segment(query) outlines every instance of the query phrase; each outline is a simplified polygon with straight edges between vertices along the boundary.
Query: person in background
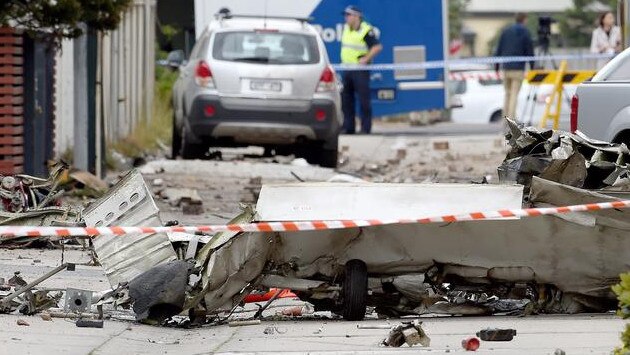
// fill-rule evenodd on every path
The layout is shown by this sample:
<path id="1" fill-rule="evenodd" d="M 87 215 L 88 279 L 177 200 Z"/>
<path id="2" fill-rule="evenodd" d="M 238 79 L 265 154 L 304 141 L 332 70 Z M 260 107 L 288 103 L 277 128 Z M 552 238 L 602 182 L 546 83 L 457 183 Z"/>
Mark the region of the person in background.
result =
<path id="1" fill-rule="evenodd" d="M 613 55 L 620 52 L 622 50 L 621 39 L 621 31 L 619 27 L 615 26 L 615 18 L 612 12 L 606 12 L 601 14 L 598 22 L 599 26 L 593 31 L 590 50 L 595 54 L 606 54 Z M 600 59 L 597 63 L 597 68 L 600 69 L 609 60 L 605 59 Z"/>
<path id="2" fill-rule="evenodd" d="M 341 42 L 341 63 L 346 64 L 357 64 L 361 65 L 370 64 L 373 58 L 383 49 L 372 26 L 363 20 L 363 14 L 358 7 L 350 5 L 344 9 L 345 22 Z M 355 92 L 360 102 L 361 114 L 361 133 L 367 134 L 371 133 L 372 115 L 370 92 L 370 76 L 368 70 L 348 70 L 343 72 L 342 79 L 343 84 L 342 101 L 342 107 L 344 116 L 343 133 L 350 134 L 355 134 Z"/>
<path id="3" fill-rule="evenodd" d="M 534 51 L 533 42 L 529 31 L 525 25 L 527 19 L 527 15 L 523 13 L 518 13 L 515 17 L 516 23 L 505 29 L 501 34 L 495 54 L 495 56 L 505 57 L 518 56 L 534 56 Z M 524 78 L 526 62 L 508 62 L 502 64 L 505 95 L 503 110 L 503 117 L 515 118 L 515 114 L 518 94 Z M 535 65 L 534 61 L 530 61 L 530 68 L 534 69 Z M 498 71 L 501 65 L 497 64 L 495 68 Z"/>

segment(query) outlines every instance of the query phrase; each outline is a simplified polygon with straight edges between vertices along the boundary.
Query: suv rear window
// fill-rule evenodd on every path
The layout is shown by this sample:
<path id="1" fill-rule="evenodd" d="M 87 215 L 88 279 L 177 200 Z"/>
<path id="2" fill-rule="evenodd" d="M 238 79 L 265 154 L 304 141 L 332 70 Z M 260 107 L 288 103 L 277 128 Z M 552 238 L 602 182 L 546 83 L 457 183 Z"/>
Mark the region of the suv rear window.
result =
<path id="1" fill-rule="evenodd" d="M 314 36 L 289 33 L 275 32 L 222 32 L 215 35 L 213 50 L 213 58 L 217 60 L 273 64 L 314 64 L 319 62 L 320 58 L 316 39 Z"/>

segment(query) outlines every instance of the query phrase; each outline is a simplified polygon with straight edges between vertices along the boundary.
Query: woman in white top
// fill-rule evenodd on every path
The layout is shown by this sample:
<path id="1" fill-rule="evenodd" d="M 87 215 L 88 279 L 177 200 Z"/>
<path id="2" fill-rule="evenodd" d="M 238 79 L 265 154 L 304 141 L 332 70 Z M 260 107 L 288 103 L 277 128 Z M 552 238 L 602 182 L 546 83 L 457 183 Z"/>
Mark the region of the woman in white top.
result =
<path id="1" fill-rule="evenodd" d="M 612 55 L 621 51 L 621 32 L 619 27 L 615 26 L 615 18 L 612 12 L 606 12 L 599 16 L 599 26 L 593 31 L 590 52 L 598 54 L 608 54 Z M 598 60 L 597 67 L 600 68 L 609 60 L 603 59 L 605 60 Z"/>

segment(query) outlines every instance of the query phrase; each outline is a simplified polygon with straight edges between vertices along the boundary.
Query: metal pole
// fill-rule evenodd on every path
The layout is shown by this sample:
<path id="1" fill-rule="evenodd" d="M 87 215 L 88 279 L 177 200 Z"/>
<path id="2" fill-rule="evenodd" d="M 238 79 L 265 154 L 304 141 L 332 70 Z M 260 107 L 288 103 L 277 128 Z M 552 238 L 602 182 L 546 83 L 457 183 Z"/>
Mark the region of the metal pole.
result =
<path id="1" fill-rule="evenodd" d="M 32 282 L 21 288 L 15 291 L 11 294 L 4 298 L 0 302 L 0 306 L 6 307 L 10 301 L 27 291 L 33 288 L 40 283 L 51 277 L 56 274 L 65 269 L 67 269 L 74 272 L 75 264 L 69 263 L 64 263 L 40 277 Z"/>
<path id="2" fill-rule="evenodd" d="M 88 116 L 87 67 L 87 62 L 86 58 L 87 48 L 87 28 L 84 24 L 80 26 L 84 33 L 79 37 L 74 40 L 74 130 L 74 139 L 73 164 L 78 170 L 89 171 L 88 144 L 89 139 L 88 134 Z"/>

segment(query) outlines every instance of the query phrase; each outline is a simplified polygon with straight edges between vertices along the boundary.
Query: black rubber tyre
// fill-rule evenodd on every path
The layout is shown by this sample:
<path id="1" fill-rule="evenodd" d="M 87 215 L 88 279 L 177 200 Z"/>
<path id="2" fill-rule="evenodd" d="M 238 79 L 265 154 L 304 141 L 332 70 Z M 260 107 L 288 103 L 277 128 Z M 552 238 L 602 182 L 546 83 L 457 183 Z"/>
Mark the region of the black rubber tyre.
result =
<path id="1" fill-rule="evenodd" d="M 177 128 L 176 123 L 175 117 L 173 117 L 172 132 L 172 138 L 171 147 L 172 145 L 171 157 L 172 159 L 176 159 L 180 155 L 181 147 L 182 140 L 180 132 L 180 129 Z"/>
<path id="2" fill-rule="evenodd" d="M 626 130 L 619 133 L 617 135 L 613 140 L 613 143 L 617 143 L 619 144 L 623 143 L 626 144 L 627 147 L 630 147 L 630 130 Z"/>
<path id="3" fill-rule="evenodd" d="M 345 277 L 343 285 L 343 310 L 342 315 L 345 320 L 354 321 L 359 321 L 364 319 L 366 311 L 367 301 L 367 291 L 368 283 L 367 266 L 363 261 L 355 259 L 348 261 L 345 265 Z"/>
<path id="4" fill-rule="evenodd" d="M 264 150 L 262 157 L 269 158 L 269 157 L 273 157 L 275 152 L 274 149 L 269 147 L 265 147 Z"/>
<path id="5" fill-rule="evenodd" d="M 322 149 L 319 153 L 317 164 L 323 167 L 332 168 L 337 168 L 338 162 L 338 153 L 337 149 L 332 149 L 330 150 L 326 149 Z"/>
<path id="6" fill-rule="evenodd" d="M 181 138 L 181 155 L 183 159 L 200 159 L 204 158 L 208 150 L 208 146 L 201 144 L 194 144 L 186 142 L 186 133 L 182 131 Z"/>
<path id="7" fill-rule="evenodd" d="M 490 122 L 491 123 L 500 122 L 503 118 L 502 110 L 500 110 L 495 112 L 491 115 Z"/>

